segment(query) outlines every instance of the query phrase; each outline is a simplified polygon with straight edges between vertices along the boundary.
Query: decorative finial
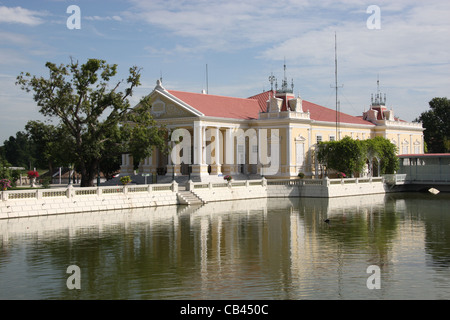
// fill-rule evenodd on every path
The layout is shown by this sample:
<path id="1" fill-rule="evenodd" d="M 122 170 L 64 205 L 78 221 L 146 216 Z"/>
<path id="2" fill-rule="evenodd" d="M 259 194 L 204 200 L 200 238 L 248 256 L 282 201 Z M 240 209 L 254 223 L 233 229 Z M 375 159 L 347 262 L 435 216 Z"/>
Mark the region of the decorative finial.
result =
<path id="1" fill-rule="evenodd" d="M 158 79 L 156 82 L 156 88 L 158 88 L 164 90 L 166 89 L 162 86 L 162 82 L 161 79 Z"/>

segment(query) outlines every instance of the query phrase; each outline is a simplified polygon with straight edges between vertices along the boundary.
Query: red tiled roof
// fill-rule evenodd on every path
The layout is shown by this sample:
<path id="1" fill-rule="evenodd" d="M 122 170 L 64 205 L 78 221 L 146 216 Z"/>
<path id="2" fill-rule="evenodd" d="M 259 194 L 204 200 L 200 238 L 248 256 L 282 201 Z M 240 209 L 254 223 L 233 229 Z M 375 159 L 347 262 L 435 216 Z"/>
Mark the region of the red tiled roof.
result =
<path id="1" fill-rule="evenodd" d="M 239 98 L 197 93 L 169 90 L 168 92 L 174 96 L 207 116 L 238 119 L 258 119 L 260 112 L 265 112 L 267 107 L 267 101 L 270 95 L 274 95 L 274 91 L 267 91 L 248 98 Z M 329 122 L 336 122 L 336 114 L 335 110 L 328 108 L 303 100 L 303 112 L 309 111 L 311 120 Z M 359 117 L 353 116 L 340 112 L 340 122 L 344 123 L 372 125 L 372 123 Z M 285 102 L 281 110 L 286 110 Z"/>
<path id="2" fill-rule="evenodd" d="M 184 102 L 207 116 L 226 118 L 243 119 L 258 119 L 259 113 L 260 111 L 264 111 L 258 102 L 252 99 L 247 99 L 230 97 L 196 93 L 192 93 L 179 91 L 169 90 L 168 92 Z"/>
<path id="3" fill-rule="evenodd" d="M 336 122 L 336 112 L 335 110 L 318 105 L 305 100 L 303 100 L 302 105 L 304 112 L 310 111 L 310 117 L 312 120 L 328 122 Z M 353 116 L 340 112 L 339 111 L 339 116 L 340 122 L 344 123 L 357 124 L 372 125 L 374 124 L 361 118 L 362 117 Z M 257 100 L 261 107 L 265 109 L 266 107 L 266 103 L 270 96 L 275 94 L 273 91 L 267 91 L 251 97 L 248 99 L 253 99 Z M 286 110 L 285 102 L 283 104 L 282 110 Z"/>

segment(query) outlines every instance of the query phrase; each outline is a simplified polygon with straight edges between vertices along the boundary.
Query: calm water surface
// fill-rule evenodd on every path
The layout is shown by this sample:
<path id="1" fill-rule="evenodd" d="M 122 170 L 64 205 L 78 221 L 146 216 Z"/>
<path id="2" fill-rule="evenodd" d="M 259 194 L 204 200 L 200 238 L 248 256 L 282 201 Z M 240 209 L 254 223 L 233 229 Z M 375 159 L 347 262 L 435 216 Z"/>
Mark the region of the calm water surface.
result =
<path id="1" fill-rule="evenodd" d="M 437 195 L 414 193 L 328 199 L 271 199 L 213 203 L 198 208 L 174 207 L 66 215 L 20 219 L 0 220 L 0 299 L 310 299 L 450 299 L 450 195 L 442 193 Z M 66 271 L 71 264 L 80 267 L 80 289 L 69 290 L 66 283 L 71 274 Z M 380 269 L 380 289 L 369 289 L 367 283 L 375 275 L 366 271 L 370 265 Z"/>

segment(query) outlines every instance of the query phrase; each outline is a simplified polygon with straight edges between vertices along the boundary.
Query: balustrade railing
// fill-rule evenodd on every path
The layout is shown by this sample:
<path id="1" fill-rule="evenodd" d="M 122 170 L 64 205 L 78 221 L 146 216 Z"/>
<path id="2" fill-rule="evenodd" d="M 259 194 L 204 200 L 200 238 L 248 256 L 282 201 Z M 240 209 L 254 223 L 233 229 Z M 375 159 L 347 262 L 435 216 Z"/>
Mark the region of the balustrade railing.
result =
<path id="1" fill-rule="evenodd" d="M 82 188 L 70 186 L 66 188 L 36 189 L 34 190 L 13 190 L 0 192 L 0 198 L 2 201 L 13 200 L 24 200 L 48 198 L 64 197 L 70 198 L 105 195 L 104 196 L 124 194 L 148 193 L 169 191 L 174 192 L 178 192 L 178 184 L 174 182 L 170 184 L 128 185 L 124 186 L 111 186 Z M 330 185 L 380 182 L 384 179 L 387 181 L 399 181 L 407 175 L 391 175 L 393 176 L 361 178 L 331 179 L 273 179 L 247 180 L 241 180 L 226 182 L 195 182 L 189 181 L 186 186 L 186 190 L 224 188 L 228 187 L 230 188 L 278 186 L 289 186 L 293 187 L 312 186 L 330 186 Z"/>
<path id="2" fill-rule="evenodd" d="M 0 192 L 0 198 L 2 201 L 13 200 L 25 200 L 60 197 L 75 198 L 89 196 L 109 195 L 130 194 L 137 193 L 141 194 L 146 192 L 149 193 L 167 191 L 178 192 L 178 186 L 175 182 L 170 184 L 135 185 L 121 186 L 115 186 L 93 187 L 81 188 L 72 186 L 64 188 L 37 189 L 23 190 L 9 190 Z"/>

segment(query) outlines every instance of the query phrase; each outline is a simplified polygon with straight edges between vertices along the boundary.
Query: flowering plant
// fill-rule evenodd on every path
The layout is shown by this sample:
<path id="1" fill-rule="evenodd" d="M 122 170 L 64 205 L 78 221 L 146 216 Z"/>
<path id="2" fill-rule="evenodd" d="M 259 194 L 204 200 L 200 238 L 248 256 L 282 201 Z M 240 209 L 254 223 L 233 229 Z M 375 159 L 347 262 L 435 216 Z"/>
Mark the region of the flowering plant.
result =
<path id="1" fill-rule="evenodd" d="M 0 182 L 0 186 L 2 190 L 5 190 L 11 187 L 11 181 L 7 179 L 1 179 Z"/>
<path id="2" fill-rule="evenodd" d="M 124 185 L 125 185 L 131 182 L 131 180 L 130 176 L 124 176 L 120 178 L 120 182 Z"/>
<path id="3" fill-rule="evenodd" d="M 340 172 L 337 174 L 339 178 L 346 178 L 346 174 L 342 172 Z"/>
<path id="4" fill-rule="evenodd" d="M 28 178 L 37 178 L 39 177 L 39 173 L 38 172 L 34 170 L 31 170 L 27 172 Z"/>
<path id="5" fill-rule="evenodd" d="M 228 182 L 232 180 L 232 177 L 230 175 L 226 175 L 225 177 L 224 175 L 224 180 L 227 180 Z"/>

